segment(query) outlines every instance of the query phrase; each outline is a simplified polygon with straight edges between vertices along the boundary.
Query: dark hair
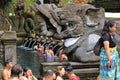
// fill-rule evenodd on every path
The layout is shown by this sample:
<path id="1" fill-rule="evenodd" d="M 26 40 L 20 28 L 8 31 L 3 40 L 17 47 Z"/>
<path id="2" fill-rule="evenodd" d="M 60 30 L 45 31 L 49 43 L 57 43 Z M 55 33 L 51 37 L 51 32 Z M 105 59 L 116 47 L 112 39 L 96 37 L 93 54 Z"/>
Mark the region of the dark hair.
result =
<path id="1" fill-rule="evenodd" d="M 28 67 L 23 67 L 23 71 L 26 72 L 31 68 Z"/>
<path id="2" fill-rule="evenodd" d="M 7 59 L 6 61 L 5 59 L 4 66 L 5 66 L 11 62 L 13 62 L 9 59 Z"/>
<path id="3" fill-rule="evenodd" d="M 49 46 L 49 49 L 52 49 L 53 47 L 54 46 Z"/>
<path id="4" fill-rule="evenodd" d="M 11 72 L 11 77 L 19 77 L 19 73 L 20 75 L 23 71 L 22 66 L 21 68 L 20 64 L 16 64 L 12 67 Z"/>
<path id="5" fill-rule="evenodd" d="M 39 6 L 41 3 L 41 1 L 40 0 L 36 0 L 36 2 Z"/>
<path id="6" fill-rule="evenodd" d="M 73 69 L 71 64 L 69 63 L 67 63 L 65 67 L 65 71 L 71 72 Z"/>
<path id="7" fill-rule="evenodd" d="M 110 20 L 109 21 L 105 21 L 105 23 L 101 34 L 103 35 L 109 33 L 109 28 L 115 25 L 116 23 L 114 21 Z"/>
<path id="8" fill-rule="evenodd" d="M 50 69 L 48 71 L 47 69 L 44 73 L 44 77 L 48 76 L 52 76 L 54 73 L 54 71 Z"/>

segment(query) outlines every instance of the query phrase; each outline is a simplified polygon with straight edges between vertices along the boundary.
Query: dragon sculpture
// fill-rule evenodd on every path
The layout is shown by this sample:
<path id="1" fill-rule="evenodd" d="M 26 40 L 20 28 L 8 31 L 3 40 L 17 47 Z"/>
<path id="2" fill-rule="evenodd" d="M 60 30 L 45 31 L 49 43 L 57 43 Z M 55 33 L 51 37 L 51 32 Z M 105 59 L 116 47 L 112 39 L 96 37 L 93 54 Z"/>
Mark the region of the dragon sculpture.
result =
<path id="1" fill-rule="evenodd" d="M 68 58 L 76 61 L 86 62 L 93 61 L 98 61 L 99 59 L 99 57 L 94 55 L 93 50 L 93 48 L 95 44 L 99 38 L 99 34 L 104 24 L 105 19 L 104 12 L 105 12 L 103 8 L 97 8 L 92 5 L 88 4 L 77 4 L 73 3 L 71 4 L 67 4 L 63 7 L 59 8 L 54 4 L 41 4 L 35 3 L 30 5 L 31 10 L 35 13 L 35 14 L 34 18 L 29 15 L 28 17 L 24 17 L 24 24 L 22 26 L 27 33 L 30 33 L 30 31 L 34 31 L 37 35 L 48 36 L 46 37 L 51 37 L 58 40 L 64 39 L 64 44 L 63 53 L 67 54 L 70 57 Z M 13 22 L 15 21 L 13 20 L 12 20 Z M 25 25 L 26 24 L 27 22 L 27 25 Z"/>
<path id="2" fill-rule="evenodd" d="M 92 5 L 88 4 L 68 4 L 61 8 L 59 8 L 53 4 L 49 4 L 39 5 L 35 3 L 34 5 L 30 5 L 31 9 L 35 11 L 36 14 L 38 19 L 37 19 L 39 26 L 41 29 L 41 30 L 40 34 L 43 35 L 47 36 L 51 36 L 58 39 L 64 39 L 64 44 L 63 53 L 65 53 L 72 57 L 73 58 L 68 57 L 71 59 L 77 61 L 85 62 L 92 61 L 98 61 L 99 59 L 99 57 L 94 55 L 93 50 L 92 50 L 95 44 L 99 37 L 100 30 L 101 30 L 104 24 L 105 18 L 104 13 L 104 9 L 102 8 L 96 8 Z"/>
<path id="3" fill-rule="evenodd" d="M 97 8 L 90 4 L 77 4 L 73 3 L 71 4 L 67 4 L 63 7 L 59 8 L 54 4 L 41 4 L 37 2 L 35 3 L 30 5 L 31 10 L 35 13 L 35 15 L 29 14 L 22 11 L 24 13 L 22 13 L 24 20 L 21 21 L 24 22 L 22 26 L 27 33 L 30 33 L 31 31 L 36 33 L 36 35 L 41 36 L 45 36 L 53 38 L 54 40 L 51 41 L 58 40 L 64 40 L 64 42 L 63 53 L 67 54 L 69 59 L 70 60 L 74 61 L 87 62 L 92 62 L 99 61 L 99 56 L 96 56 L 93 52 L 93 48 L 98 39 L 99 39 L 101 30 L 103 28 L 105 20 L 105 10 L 102 8 Z M 118 40 L 120 40 L 119 31 L 117 31 L 116 36 Z M 14 18 L 12 21 L 14 22 Z M 21 12 L 20 10 L 19 12 Z M 24 15 L 25 13 L 25 17 Z"/>

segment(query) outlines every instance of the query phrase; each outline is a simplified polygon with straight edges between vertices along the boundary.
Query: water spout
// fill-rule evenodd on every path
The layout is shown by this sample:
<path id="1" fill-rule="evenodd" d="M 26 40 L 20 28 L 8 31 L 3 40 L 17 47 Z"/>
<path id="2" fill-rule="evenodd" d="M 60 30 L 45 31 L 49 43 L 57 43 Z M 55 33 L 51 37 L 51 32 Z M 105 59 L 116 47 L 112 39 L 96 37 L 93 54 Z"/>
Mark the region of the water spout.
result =
<path id="1" fill-rule="evenodd" d="M 57 50 L 55 55 L 58 56 L 59 55 L 59 51 L 64 48 L 62 47 L 64 46 L 62 46 L 57 49 L 59 50 Z"/>

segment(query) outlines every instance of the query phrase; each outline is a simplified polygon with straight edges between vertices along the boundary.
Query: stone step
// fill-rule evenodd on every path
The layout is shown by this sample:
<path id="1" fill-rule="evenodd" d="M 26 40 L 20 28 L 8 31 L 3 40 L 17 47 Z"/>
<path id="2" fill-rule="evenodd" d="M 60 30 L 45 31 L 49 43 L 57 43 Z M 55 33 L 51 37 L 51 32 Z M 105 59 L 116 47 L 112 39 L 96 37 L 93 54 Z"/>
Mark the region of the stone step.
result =
<path id="1" fill-rule="evenodd" d="M 82 78 L 90 78 L 97 77 L 99 73 L 99 69 L 97 68 L 89 68 L 85 69 L 74 69 L 73 71 L 74 73 Z"/>
<path id="2" fill-rule="evenodd" d="M 83 74 L 86 73 L 84 74 L 88 73 L 89 74 L 94 73 L 98 73 L 99 71 L 99 69 L 97 68 L 89 68 L 85 69 L 74 69 L 73 72 L 81 74 Z"/>
<path id="3" fill-rule="evenodd" d="M 89 68 L 87 69 L 74 69 L 73 71 L 76 75 L 80 77 L 81 80 L 96 80 L 97 77 L 99 73 L 99 69 L 97 68 Z M 63 79 L 68 80 L 68 77 L 66 76 L 63 77 L 65 78 Z"/>
<path id="4" fill-rule="evenodd" d="M 99 73 L 99 69 L 97 68 L 88 68 L 86 69 L 74 69 L 73 71 L 76 75 L 80 77 L 81 80 L 96 80 L 97 77 Z"/>
<path id="5" fill-rule="evenodd" d="M 78 68 L 76 69 L 80 68 L 78 69 L 85 68 L 98 68 L 99 66 L 99 62 L 92 63 L 88 63 L 74 62 L 45 62 L 40 64 L 43 66 L 61 66 L 62 65 L 63 66 L 68 63 L 70 63 L 74 69 Z"/>
<path id="6" fill-rule="evenodd" d="M 99 66 L 99 62 L 93 63 L 87 63 L 73 62 L 45 62 L 40 64 L 41 66 L 41 71 L 42 75 L 43 73 L 46 69 L 51 69 L 55 70 L 57 66 L 63 66 L 68 63 L 70 63 L 71 64 L 73 68 L 76 73 L 82 74 L 84 73 L 78 73 L 80 72 L 89 73 L 93 70 L 93 74 L 95 70 L 96 72 L 96 70 Z M 89 72 L 87 72 L 87 71 L 88 71 Z M 77 72 L 77 71 L 78 71 L 78 72 Z"/>

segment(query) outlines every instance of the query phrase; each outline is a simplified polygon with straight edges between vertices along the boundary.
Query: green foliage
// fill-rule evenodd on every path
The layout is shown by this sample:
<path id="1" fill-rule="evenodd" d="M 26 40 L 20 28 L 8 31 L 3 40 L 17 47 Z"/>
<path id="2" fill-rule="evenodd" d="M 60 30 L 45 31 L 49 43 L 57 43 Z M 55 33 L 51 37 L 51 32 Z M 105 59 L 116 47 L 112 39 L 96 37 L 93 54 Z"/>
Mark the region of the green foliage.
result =
<path id="1" fill-rule="evenodd" d="M 62 7 L 63 6 L 69 2 L 68 0 L 61 0 L 61 1 L 58 6 Z"/>
<path id="2" fill-rule="evenodd" d="M 9 13 L 14 13 L 14 10 L 17 0 L 12 0 L 12 1 L 7 4 L 9 5 L 4 6 L 4 11 L 7 16 L 8 14 Z"/>
<path id="3" fill-rule="evenodd" d="M 11 0 L 1 0 L 0 3 L 0 8 L 4 8 L 4 6 L 8 5 L 9 2 L 11 2 Z"/>
<path id="4" fill-rule="evenodd" d="M 16 6 L 16 4 L 18 0 L 12 0 L 8 2 L 7 5 L 5 5 L 1 7 L 0 6 L 0 11 L 4 12 L 5 15 L 8 15 L 10 13 L 14 13 L 14 10 Z M 29 4 L 32 4 L 36 1 L 34 0 L 24 0 L 25 10 L 25 11 L 29 11 L 29 9 L 30 11 Z M 4 8 L 3 9 L 3 7 L 4 7 Z"/>
<path id="5" fill-rule="evenodd" d="M 24 0 L 25 7 L 25 11 L 29 11 L 30 9 L 29 5 L 34 3 L 36 1 L 34 0 Z"/>

